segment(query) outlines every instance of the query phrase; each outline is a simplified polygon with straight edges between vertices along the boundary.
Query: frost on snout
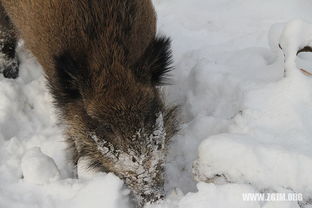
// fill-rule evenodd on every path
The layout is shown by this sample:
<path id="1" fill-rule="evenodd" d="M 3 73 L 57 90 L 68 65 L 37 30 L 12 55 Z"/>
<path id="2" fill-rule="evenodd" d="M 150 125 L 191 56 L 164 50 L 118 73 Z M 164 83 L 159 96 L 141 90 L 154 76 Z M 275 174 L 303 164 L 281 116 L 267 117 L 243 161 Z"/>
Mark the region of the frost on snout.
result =
<path id="1" fill-rule="evenodd" d="M 165 156 L 166 133 L 164 126 L 164 121 L 162 113 L 158 113 L 158 114 L 152 133 L 148 133 L 144 128 L 139 129 L 132 137 L 127 149 L 121 149 L 122 145 L 114 144 L 104 139 L 100 139 L 94 132 L 89 135 L 96 144 L 97 149 L 101 154 L 103 163 L 106 163 L 110 165 L 109 171 L 113 172 L 118 176 L 125 181 L 126 185 L 132 190 L 134 195 L 138 202 L 139 207 L 147 203 L 152 203 L 164 197 L 164 190 L 163 186 L 164 180 L 163 175 Z"/>

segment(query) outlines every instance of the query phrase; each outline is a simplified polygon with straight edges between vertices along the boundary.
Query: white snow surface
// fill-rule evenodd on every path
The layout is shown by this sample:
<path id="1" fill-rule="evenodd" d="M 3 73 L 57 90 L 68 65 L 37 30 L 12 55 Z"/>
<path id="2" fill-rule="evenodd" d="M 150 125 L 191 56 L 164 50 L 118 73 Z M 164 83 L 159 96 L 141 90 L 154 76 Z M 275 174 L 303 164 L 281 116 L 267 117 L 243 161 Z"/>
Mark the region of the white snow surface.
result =
<path id="1" fill-rule="evenodd" d="M 160 34 L 165 34 L 171 37 L 175 69 L 171 74 L 173 84 L 164 89 L 168 104 L 179 104 L 181 108 L 179 117 L 181 130 L 172 140 L 169 150 L 166 167 L 166 189 L 169 197 L 158 204 L 146 206 L 156 208 L 312 208 L 312 76 L 306 76 L 299 68 L 312 73 L 312 54 L 306 53 L 296 54 L 299 49 L 312 43 L 312 0 L 307 0 L 153 0 L 158 16 L 158 29 Z M 52 105 L 52 100 L 46 88 L 41 68 L 22 45 L 18 48 L 21 62 L 21 74 L 17 80 L 9 80 L 0 76 L 0 208 L 101 208 L 132 208 L 129 192 L 124 186 L 122 181 L 110 173 L 93 173 L 89 175 L 86 170 L 80 170 L 83 177 L 77 179 L 75 171 L 70 162 L 70 157 L 55 110 Z M 243 201 L 243 193 L 303 193 L 304 200 L 300 202 L 277 202 Z M 83 160 L 79 166 L 84 167 Z"/>
<path id="2" fill-rule="evenodd" d="M 35 184 L 43 184 L 59 179 L 60 174 L 55 163 L 53 159 L 47 156 L 41 152 L 40 148 L 36 147 L 34 147 L 26 152 L 23 157 L 21 163 L 21 165 L 24 181 Z"/>

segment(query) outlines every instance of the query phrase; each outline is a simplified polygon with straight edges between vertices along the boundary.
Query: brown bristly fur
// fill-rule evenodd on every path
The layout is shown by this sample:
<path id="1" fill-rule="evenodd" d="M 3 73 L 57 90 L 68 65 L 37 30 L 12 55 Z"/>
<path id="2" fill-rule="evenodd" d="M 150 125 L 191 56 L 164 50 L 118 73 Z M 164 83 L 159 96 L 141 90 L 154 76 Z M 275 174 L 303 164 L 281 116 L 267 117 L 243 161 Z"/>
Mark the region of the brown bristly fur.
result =
<path id="1" fill-rule="evenodd" d="M 165 78 L 166 73 L 171 70 L 171 62 L 170 39 L 163 37 L 156 37 L 156 17 L 151 0 L 53 0 L 42 2 L 42 0 L 0 0 L 6 12 L 16 29 L 16 33 L 12 37 L 20 36 L 25 42 L 26 47 L 34 54 L 44 69 L 50 90 L 55 99 L 55 103 L 60 112 L 60 116 L 66 126 L 66 133 L 69 145 L 73 148 L 73 162 L 78 163 L 79 159 L 88 159 L 91 168 L 101 171 L 113 172 L 118 176 L 123 179 L 133 192 L 140 207 L 147 203 L 156 201 L 164 196 L 164 159 L 169 140 L 176 132 L 175 107 L 167 108 L 164 103 L 159 91 L 159 86 L 168 82 Z"/>

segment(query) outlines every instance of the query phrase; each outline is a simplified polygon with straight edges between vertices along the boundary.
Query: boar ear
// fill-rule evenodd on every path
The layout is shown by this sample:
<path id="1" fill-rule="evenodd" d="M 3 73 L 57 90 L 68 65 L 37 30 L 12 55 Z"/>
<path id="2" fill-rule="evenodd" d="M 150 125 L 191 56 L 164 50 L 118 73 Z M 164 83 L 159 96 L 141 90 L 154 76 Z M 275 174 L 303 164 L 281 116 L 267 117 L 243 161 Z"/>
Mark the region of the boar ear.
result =
<path id="1" fill-rule="evenodd" d="M 174 68 L 170 65 L 172 64 L 172 59 L 171 42 L 170 38 L 164 37 L 156 37 L 150 44 L 146 50 L 143 56 L 142 56 L 134 67 L 135 73 L 139 79 L 143 82 L 148 82 L 153 85 L 158 86 L 168 84 L 168 77 L 166 77 L 167 73 L 171 71 Z"/>
<path id="2" fill-rule="evenodd" d="M 49 78 L 52 91 L 57 100 L 61 100 L 64 102 L 69 102 L 75 99 L 77 99 L 81 97 L 80 90 L 79 91 L 80 76 L 81 78 L 80 72 L 81 67 L 75 60 L 72 55 L 68 52 L 64 52 L 64 53 L 54 58 L 55 64 L 55 74 L 53 79 L 51 82 L 51 78 Z"/>

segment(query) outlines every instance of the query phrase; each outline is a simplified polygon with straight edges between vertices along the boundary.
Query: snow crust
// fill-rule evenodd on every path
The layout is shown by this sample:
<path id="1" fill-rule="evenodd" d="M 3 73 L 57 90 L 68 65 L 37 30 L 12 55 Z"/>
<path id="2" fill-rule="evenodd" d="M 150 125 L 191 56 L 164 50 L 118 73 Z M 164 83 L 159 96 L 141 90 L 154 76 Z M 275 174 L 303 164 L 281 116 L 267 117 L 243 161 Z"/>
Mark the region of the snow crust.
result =
<path id="1" fill-rule="evenodd" d="M 146 207 L 159 208 L 288 208 L 310 208 L 312 195 L 312 77 L 304 75 L 300 68 L 312 73 L 312 54 L 304 53 L 297 56 L 297 51 L 303 47 L 310 45 L 312 39 L 311 12 L 312 4 L 311 0 L 277 0 L 271 1 L 253 0 L 154 0 L 159 20 L 158 31 L 172 37 L 175 71 L 172 72 L 173 84 L 164 89 L 168 104 L 181 104 L 181 131 L 173 139 L 169 149 L 166 167 L 166 188 L 168 195 L 164 201 Z M 79 207 L 133 208 L 129 192 L 121 180 L 112 174 L 96 173 L 89 173 L 84 166 L 84 161 L 80 161 L 78 174 L 82 177 L 77 179 L 62 133 L 62 126 L 58 124 L 55 111 L 51 103 L 51 97 L 47 91 L 41 68 L 21 44 L 18 50 L 21 62 L 21 74 L 17 80 L 8 80 L 0 76 L 0 208 L 56 208 Z M 271 192 L 302 193 L 304 198 L 301 202 L 275 202 L 243 201 L 242 193 Z"/>

